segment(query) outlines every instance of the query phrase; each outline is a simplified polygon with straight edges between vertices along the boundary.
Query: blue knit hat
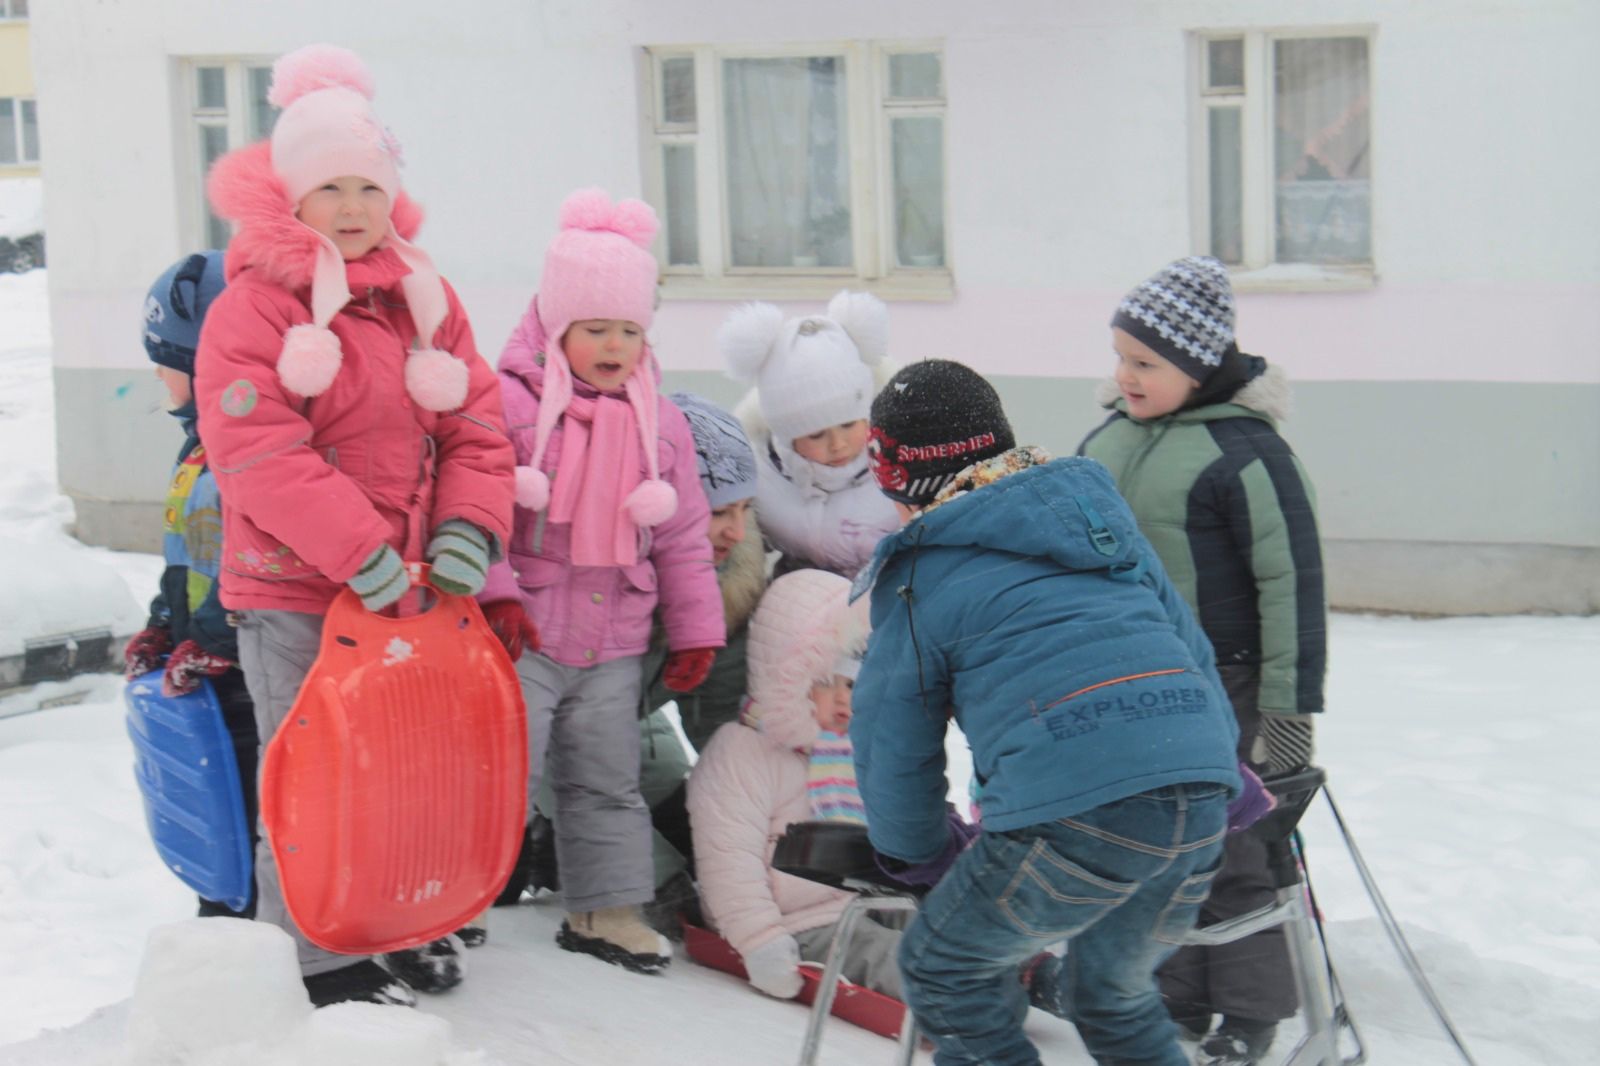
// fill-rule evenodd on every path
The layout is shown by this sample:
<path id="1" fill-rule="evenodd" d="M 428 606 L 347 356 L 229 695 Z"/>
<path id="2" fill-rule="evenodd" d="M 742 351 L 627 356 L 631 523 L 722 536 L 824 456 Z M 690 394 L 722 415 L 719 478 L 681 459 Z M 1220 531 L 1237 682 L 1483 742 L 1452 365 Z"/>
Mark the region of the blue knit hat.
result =
<path id="1" fill-rule="evenodd" d="M 196 352 L 204 316 L 212 303 L 225 287 L 222 251 L 209 251 L 188 256 L 169 267 L 151 286 L 144 305 L 142 333 L 147 355 L 155 363 L 193 375 Z"/>
<path id="2" fill-rule="evenodd" d="M 700 396 L 685 392 L 676 392 L 668 398 L 683 411 L 689 422 L 697 454 L 699 476 L 712 510 L 755 496 L 757 475 L 754 453 L 742 425 L 733 415 Z"/>

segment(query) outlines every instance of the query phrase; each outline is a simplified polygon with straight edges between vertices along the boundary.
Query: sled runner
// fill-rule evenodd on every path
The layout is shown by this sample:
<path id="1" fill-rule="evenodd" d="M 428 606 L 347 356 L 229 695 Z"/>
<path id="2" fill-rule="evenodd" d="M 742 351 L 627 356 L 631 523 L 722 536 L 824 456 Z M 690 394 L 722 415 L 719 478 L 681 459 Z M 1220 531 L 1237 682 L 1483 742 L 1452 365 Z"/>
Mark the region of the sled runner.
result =
<path id="1" fill-rule="evenodd" d="M 832 1014 L 845 1021 L 891 1039 L 899 1037 L 906 1011 L 905 1005 L 894 998 L 841 979 L 838 983 L 830 1008 Z M 747 981 L 748 975 L 737 951 L 724 939 L 707 929 L 684 923 L 684 946 L 690 958 L 703 965 L 720 970 Z M 822 968 L 802 962 L 800 969 L 803 985 L 796 1001 L 808 1005 L 814 1005 L 822 980 Z"/>
<path id="2" fill-rule="evenodd" d="M 253 850 L 243 801 L 239 771 L 233 743 L 212 685 L 206 680 L 191 694 L 170 697 L 162 694 L 163 669 L 158 668 L 131 681 L 124 690 L 127 729 L 135 750 L 135 771 L 150 834 L 162 861 L 188 886 L 204 899 L 218 901 L 239 912 L 247 908 L 253 893 Z"/>
<path id="3" fill-rule="evenodd" d="M 277 864 L 287 909 L 306 938 L 330 952 L 377 954 L 412 947 L 451 933 L 491 904 L 514 864 L 523 829 L 527 770 L 526 720 L 514 668 L 471 597 L 442 595 L 422 613 L 395 619 L 366 611 L 354 593 L 345 588 L 328 609 L 318 656 L 293 707 L 264 753 L 261 780 L 261 815 Z M 412 584 L 421 584 L 422 567 L 412 564 Z"/>

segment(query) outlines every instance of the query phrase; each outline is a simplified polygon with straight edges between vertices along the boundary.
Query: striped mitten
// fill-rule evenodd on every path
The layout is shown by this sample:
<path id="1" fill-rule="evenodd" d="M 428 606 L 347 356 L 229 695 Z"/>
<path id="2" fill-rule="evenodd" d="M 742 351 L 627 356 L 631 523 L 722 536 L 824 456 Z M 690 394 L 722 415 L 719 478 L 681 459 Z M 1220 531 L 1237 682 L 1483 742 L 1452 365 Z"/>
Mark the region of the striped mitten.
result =
<path id="1" fill-rule="evenodd" d="M 371 554 L 347 584 L 362 600 L 364 606 L 370 611 L 378 611 L 395 603 L 408 589 L 410 584 L 400 554 L 391 546 L 384 544 Z"/>
<path id="2" fill-rule="evenodd" d="M 431 564 L 429 582 L 444 593 L 469 596 L 477 594 L 484 587 L 489 563 L 489 539 L 481 529 L 463 519 L 451 519 L 444 522 L 435 530 L 426 550 L 426 555 Z"/>

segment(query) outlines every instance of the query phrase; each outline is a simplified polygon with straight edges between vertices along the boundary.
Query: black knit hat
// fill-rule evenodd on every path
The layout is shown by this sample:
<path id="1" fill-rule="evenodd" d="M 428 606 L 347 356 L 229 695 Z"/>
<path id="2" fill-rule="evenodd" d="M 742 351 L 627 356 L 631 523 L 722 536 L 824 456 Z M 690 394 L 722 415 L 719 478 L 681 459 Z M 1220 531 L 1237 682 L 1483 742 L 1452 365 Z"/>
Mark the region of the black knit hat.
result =
<path id="1" fill-rule="evenodd" d="M 997 393 L 983 377 L 963 364 L 945 360 L 926 360 L 905 366 L 887 382 L 872 404 L 869 449 L 873 471 L 883 494 L 896 501 L 919 509 L 929 503 L 960 471 L 973 464 L 1012 449 L 1016 442 Z"/>
<path id="2" fill-rule="evenodd" d="M 1145 344 L 1195 380 L 1203 383 L 1221 366 L 1224 355 L 1234 344 L 1235 305 L 1226 267 L 1216 259 L 1203 256 L 1191 256 L 1173 262 L 1129 292 L 1120 303 L 1111 323 Z"/>

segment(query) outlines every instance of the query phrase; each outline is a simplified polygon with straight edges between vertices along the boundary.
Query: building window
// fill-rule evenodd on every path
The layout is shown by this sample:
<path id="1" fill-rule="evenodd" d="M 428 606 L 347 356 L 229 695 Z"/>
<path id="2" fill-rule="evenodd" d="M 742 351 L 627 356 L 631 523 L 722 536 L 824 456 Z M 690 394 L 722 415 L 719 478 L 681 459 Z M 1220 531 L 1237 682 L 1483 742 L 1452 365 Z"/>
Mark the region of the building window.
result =
<path id="1" fill-rule="evenodd" d="M 864 283 L 935 294 L 950 292 L 945 186 L 945 91 L 942 54 L 936 45 L 852 43 L 825 46 L 768 48 L 699 47 L 646 49 L 643 63 L 646 191 L 664 221 L 659 255 L 668 292 L 710 294 L 803 295 Z"/>
<path id="2" fill-rule="evenodd" d="M 1342 272 L 1369 271 L 1373 262 L 1372 229 L 1370 38 L 1365 33 L 1282 34 L 1246 32 L 1196 34 L 1195 210 L 1196 246 L 1244 272 L 1286 265 L 1334 276 Z"/>
<path id="3" fill-rule="evenodd" d="M 39 139 L 37 119 L 36 100 L 29 98 L 0 97 L 0 165 L 30 165 L 39 163 Z"/>
<path id="4" fill-rule="evenodd" d="M 28 18 L 28 0 L 0 0 L 0 21 L 11 20 L 24 20 Z"/>
<path id="5" fill-rule="evenodd" d="M 180 85 L 189 128 L 180 146 L 188 160 L 182 169 L 191 176 L 186 223 L 190 231 L 185 243 L 190 247 L 225 248 L 231 235 L 229 225 L 211 212 L 205 193 L 205 181 L 211 165 L 225 153 L 269 135 L 278 111 L 266 100 L 271 78 L 271 59 L 191 59 L 181 63 Z"/>

